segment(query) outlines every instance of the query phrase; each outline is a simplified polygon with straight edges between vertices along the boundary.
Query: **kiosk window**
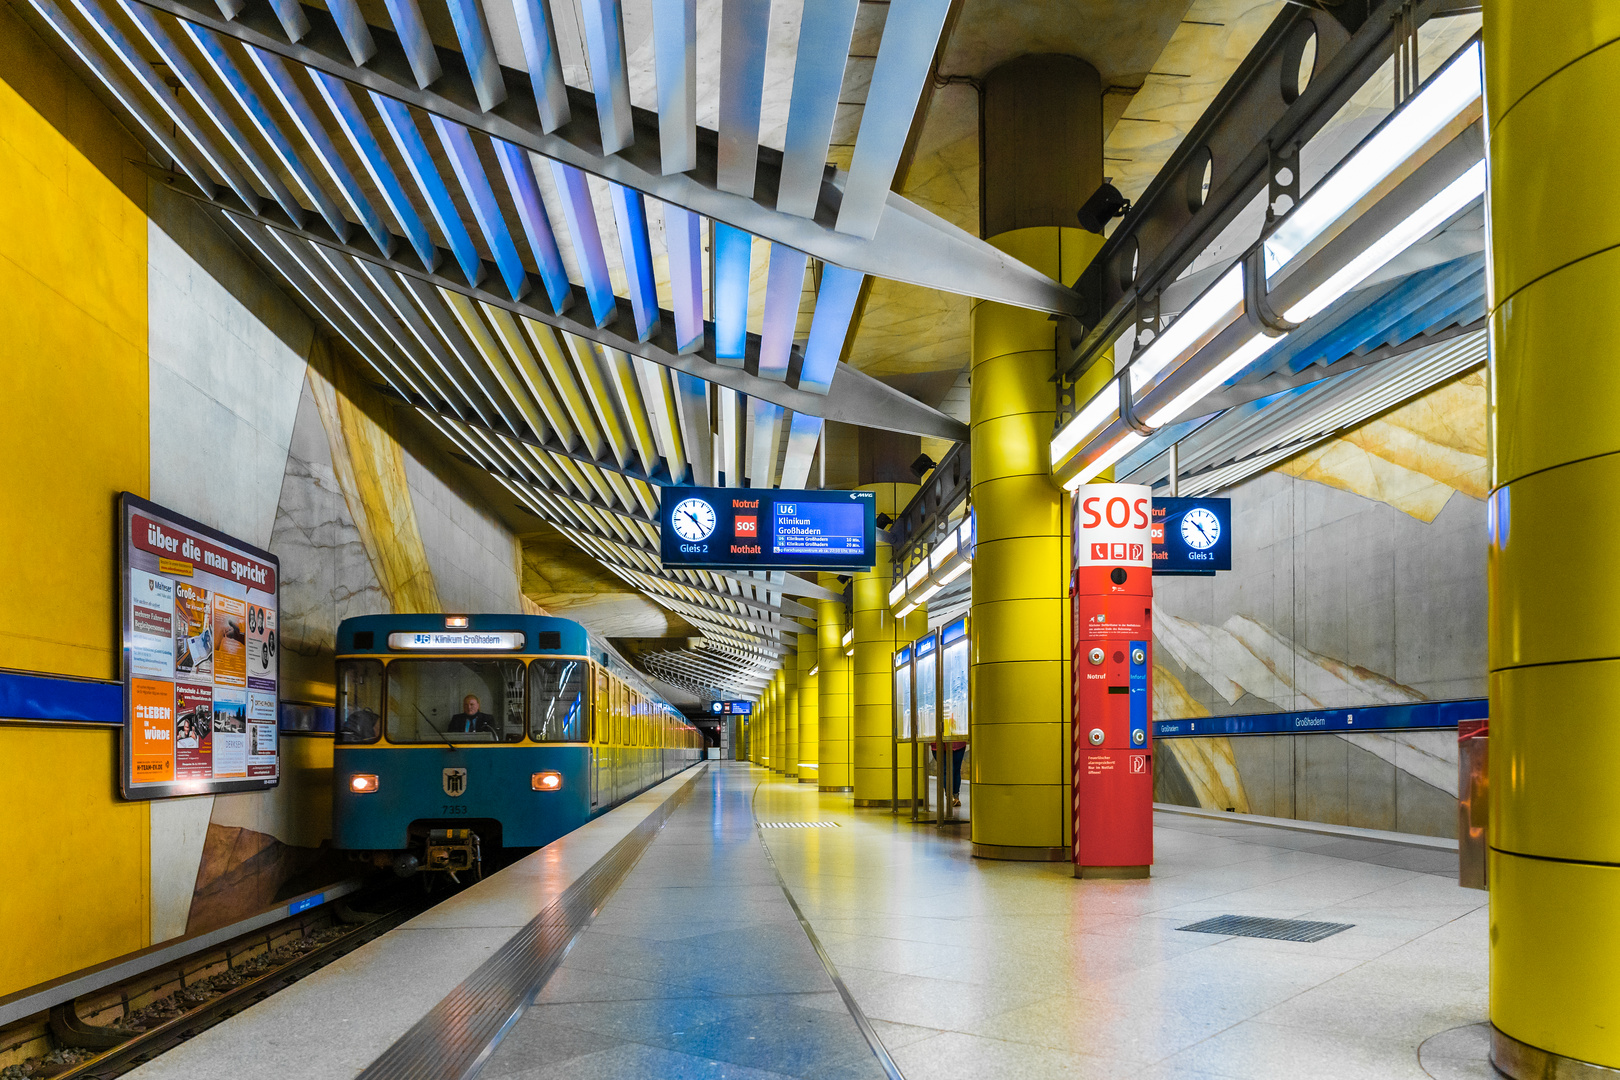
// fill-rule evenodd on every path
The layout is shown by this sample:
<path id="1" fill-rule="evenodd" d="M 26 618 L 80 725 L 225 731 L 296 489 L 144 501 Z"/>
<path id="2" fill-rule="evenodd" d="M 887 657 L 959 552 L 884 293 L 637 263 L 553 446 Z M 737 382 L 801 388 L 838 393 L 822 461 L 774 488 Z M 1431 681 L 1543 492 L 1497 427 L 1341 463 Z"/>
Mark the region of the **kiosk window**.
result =
<path id="1" fill-rule="evenodd" d="M 377 660 L 345 660 L 337 665 L 336 741 L 341 744 L 362 744 L 376 741 L 381 733 L 383 665 Z"/>
<path id="2" fill-rule="evenodd" d="M 524 664 L 517 660 L 440 660 L 400 660 L 389 663 L 387 682 L 387 736 L 391 743 L 440 743 L 517 742 L 523 737 Z"/>
<path id="3" fill-rule="evenodd" d="M 547 660 L 534 660 L 529 667 L 530 717 L 531 739 L 541 742 L 580 742 L 586 739 L 589 664 L 583 660 Z"/>

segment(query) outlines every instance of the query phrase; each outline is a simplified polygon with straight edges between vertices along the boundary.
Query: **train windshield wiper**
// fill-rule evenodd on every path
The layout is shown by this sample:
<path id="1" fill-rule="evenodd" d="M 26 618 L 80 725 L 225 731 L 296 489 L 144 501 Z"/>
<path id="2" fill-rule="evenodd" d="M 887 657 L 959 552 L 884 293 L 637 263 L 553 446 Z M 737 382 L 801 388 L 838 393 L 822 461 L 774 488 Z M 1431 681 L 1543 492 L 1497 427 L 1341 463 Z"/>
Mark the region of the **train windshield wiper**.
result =
<path id="1" fill-rule="evenodd" d="M 449 738 L 446 733 L 439 730 L 429 717 L 413 701 L 412 706 L 427 724 L 431 730 L 443 740 L 449 749 L 454 750 L 460 749 Z"/>

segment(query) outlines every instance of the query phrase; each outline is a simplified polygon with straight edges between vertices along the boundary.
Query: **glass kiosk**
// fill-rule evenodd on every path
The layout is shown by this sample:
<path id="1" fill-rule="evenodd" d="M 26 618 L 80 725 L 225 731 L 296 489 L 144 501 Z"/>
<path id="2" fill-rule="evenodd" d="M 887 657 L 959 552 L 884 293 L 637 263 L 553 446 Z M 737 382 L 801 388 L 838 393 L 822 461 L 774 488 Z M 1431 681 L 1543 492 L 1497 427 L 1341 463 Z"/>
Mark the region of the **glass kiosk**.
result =
<path id="1" fill-rule="evenodd" d="M 970 672 L 967 618 L 959 618 L 893 653 L 894 709 L 891 785 L 895 814 L 904 800 L 899 788 L 899 764 L 904 753 L 910 762 L 911 780 L 911 821 L 945 825 L 967 821 L 970 808 L 961 798 L 965 787 L 956 780 L 955 755 L 958 743 L 962 749 L 964 774 L 971 751 L 969 706 Z M 930 750 L 935 767 L 935 782 L 928 781 Z"/>

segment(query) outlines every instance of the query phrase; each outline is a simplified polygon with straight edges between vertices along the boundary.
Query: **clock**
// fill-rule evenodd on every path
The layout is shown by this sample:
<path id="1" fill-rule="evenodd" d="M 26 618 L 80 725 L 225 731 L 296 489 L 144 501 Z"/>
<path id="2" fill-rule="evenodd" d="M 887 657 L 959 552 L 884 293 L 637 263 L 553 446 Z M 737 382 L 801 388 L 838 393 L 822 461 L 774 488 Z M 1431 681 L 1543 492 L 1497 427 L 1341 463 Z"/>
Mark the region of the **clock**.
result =
<path id="1" fill-rule="evenodd" d="M 677 534 L 682 540 L 695 543 L 708 538 L 714 531 L 716 524 L 716 514 L 714 509 L 706 500 L 694 497 L 683 500 L 674 507 L 671 517 L 671 524 Z"/>
<path id="2" fill-rule="evenodd" d="M 1220 519 L 1210 510 L 1203 507 L 1194 507 L 1186 512 L 1182 519 L 1181 528 L 1181 535 L 1186 544 L 1194 550 L 1205 550 L 1211 547 L 1219 540 L 1221 533 Z"/>

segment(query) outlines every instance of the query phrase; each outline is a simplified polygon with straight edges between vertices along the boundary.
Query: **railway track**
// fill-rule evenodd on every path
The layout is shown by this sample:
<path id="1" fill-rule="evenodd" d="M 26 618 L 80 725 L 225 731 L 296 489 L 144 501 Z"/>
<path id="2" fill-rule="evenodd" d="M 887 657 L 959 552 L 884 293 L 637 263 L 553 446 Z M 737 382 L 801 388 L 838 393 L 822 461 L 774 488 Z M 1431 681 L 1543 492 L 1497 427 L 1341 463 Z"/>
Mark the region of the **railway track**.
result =
<path id="1" fill-rule="evenodd" d="M 362 902 L 378 911 L 357 911 L 338 901 L 314 917 L 297 916 L 201 952 L 158 973 L 148 973 L 130 981 L 63 1004 L 7 1028 L 15 1050 L 47 1051 L 0 1069 L 0 1080 L 113 1080 L 399 926 L 445 897 L 428 897 L 415 890 L 397 887 L 373 892 Z"/>

